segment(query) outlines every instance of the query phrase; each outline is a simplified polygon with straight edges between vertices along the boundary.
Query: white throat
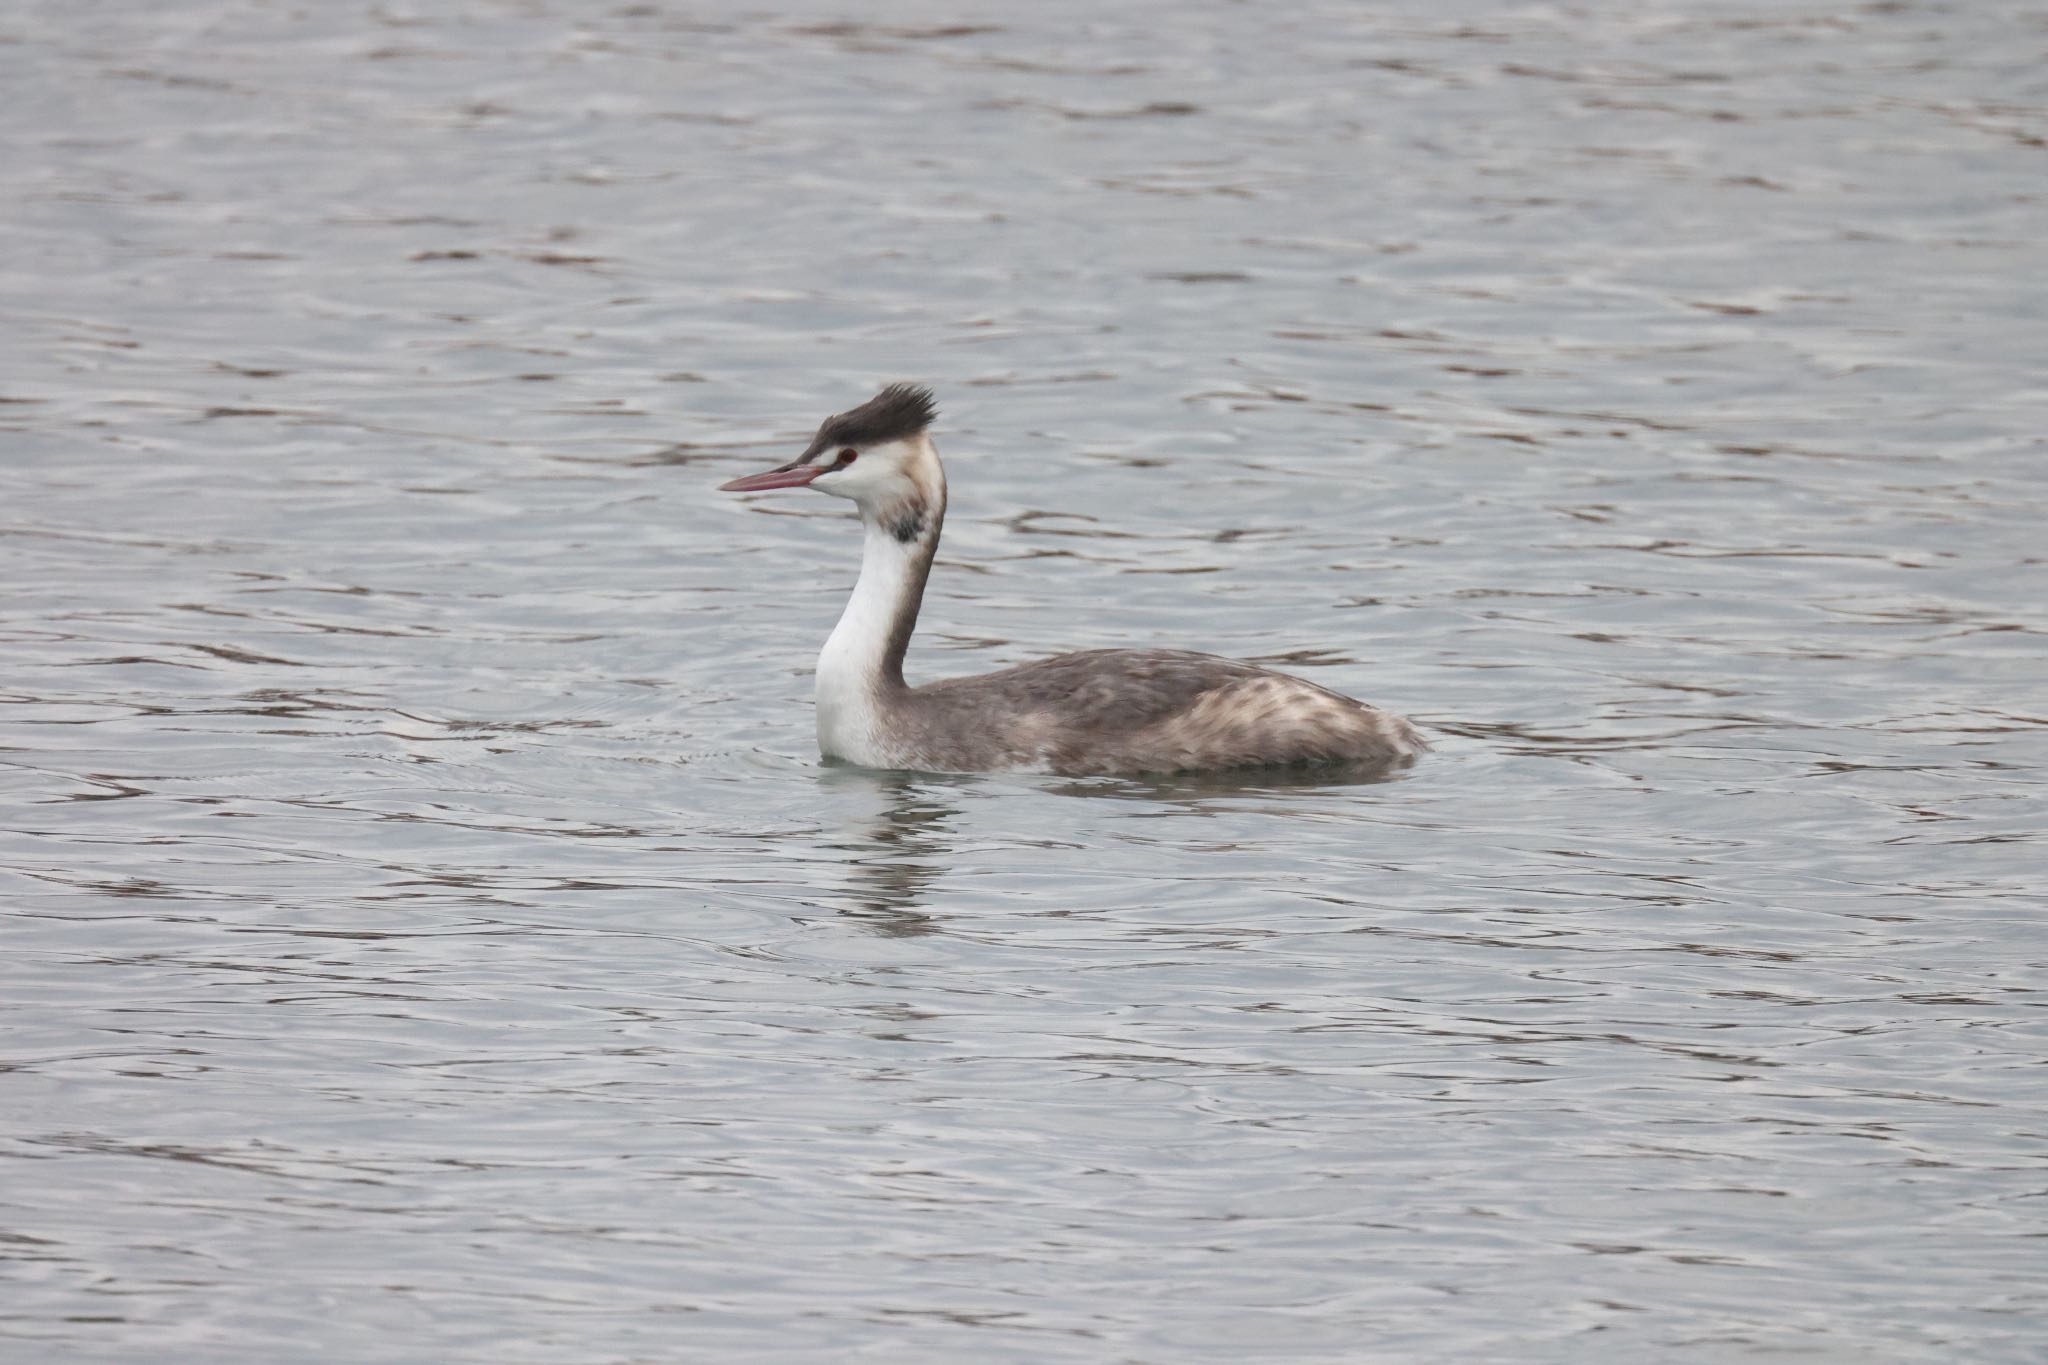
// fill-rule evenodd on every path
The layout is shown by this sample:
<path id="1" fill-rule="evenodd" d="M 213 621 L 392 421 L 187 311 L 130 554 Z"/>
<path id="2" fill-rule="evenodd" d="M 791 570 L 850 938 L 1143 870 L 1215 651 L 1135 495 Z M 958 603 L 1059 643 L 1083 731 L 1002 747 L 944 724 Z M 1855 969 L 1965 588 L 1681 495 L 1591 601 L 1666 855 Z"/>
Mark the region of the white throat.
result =
<path id="1" fill-rule="evenodd" d="M 891 661 L 892 640 L 906 640 L 918 609 L 931 552 L 927 537 L 901 540 L 878 521 L 863 514 L 864 544 L 860 575 L 838 623 L 822 649 L 816 671 L 816 718 L 820 749 L 825 755 L 872 767 L 891 767 L 885 720 L 885 705 L 903 690 L 900 653 Z"/>

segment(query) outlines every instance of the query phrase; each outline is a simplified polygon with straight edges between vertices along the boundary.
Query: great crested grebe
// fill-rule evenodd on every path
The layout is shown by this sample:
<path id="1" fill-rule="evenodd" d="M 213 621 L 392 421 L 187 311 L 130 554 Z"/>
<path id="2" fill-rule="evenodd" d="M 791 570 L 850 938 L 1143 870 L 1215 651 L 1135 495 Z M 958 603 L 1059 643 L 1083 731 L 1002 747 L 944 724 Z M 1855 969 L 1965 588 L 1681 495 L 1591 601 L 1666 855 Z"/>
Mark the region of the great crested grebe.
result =
<path id="1" fill-rule="evenodd" d="M 908 687 L 901 668 L 939 539 L 946 502 L 945 474 L 927 430 L 935 414 L 932 393 L 919 385 L 895 384 L 857 408 L 828 418 L 796 461 L 722 484 L 729 493 L 807 487 L 854 501 L 865 529 L 861 572 L 843 614 L 820 654 L 815 677 L 818 744 L 824 756 L 874 768 L 950 772 L 1030 770 L 1067 775 L 1187 771 L 1314 763 L 1394 766 L 1429 747 L 1407 720 L 1297 678 L 1236 660 L 1178 649 L 1103 649 L 1072 653 L 987 674 Z"/>

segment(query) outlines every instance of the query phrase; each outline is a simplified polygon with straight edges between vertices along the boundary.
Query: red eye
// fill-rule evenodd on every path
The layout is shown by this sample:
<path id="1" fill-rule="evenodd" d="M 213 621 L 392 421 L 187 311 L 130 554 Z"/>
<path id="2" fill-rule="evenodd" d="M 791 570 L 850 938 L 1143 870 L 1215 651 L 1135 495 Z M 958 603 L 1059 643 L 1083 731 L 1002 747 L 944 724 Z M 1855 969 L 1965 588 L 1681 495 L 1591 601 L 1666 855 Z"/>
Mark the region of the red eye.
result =
<path id="1" fill-rule="evenodd" d="M 836 465 L 841 467 L 852 464 L 856 459 L 859 452 L 851 448 L 844 448 L 838 454 Z"/>

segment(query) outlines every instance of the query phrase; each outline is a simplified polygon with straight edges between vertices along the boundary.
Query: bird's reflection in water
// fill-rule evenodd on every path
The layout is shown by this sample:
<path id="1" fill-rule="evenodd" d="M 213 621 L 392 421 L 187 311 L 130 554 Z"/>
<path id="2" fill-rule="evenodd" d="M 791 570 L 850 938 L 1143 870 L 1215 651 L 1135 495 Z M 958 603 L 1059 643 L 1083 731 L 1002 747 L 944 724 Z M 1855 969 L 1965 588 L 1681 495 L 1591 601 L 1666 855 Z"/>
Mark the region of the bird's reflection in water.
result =
<path id="1" fill-rule="evenodd" d="M 924 907 L 949 864 L 953 825 L 961 810 L 951 795 L 964 784 L 992 780 L 988 777 L 875 770 L 829 763 L 818 773 L 821 786 L 846 798 L 840 824 L 824 845 L 847 856 L 852 902 L 839 912 L 863 920 L 888 937 L 909 937 L 935 932 L 942 926 Z M 1139 777 L 1094 777 L 1075 779 L 1008 776 L 1056 795 L 1148 802 L 1167 810 L 1193 814 L 1223 798 L 1308 794 L 1395 780 L 1406 773 L 1406 765 L 1375 765 L 1261 769 Z"/>
<path id="2" fill-rule="evenodd" d="M 1048 779 L 1047 790 L 1060 795 L 1157 802 L 1183 809 L 1197 809 L 1214 798 L 1330 791 L 1402 780 L 1411 774 L 1413 764 L 1404 760 L 1245 768 L 1142 775 Z"/>
<path id="3" fill-rule="evenodd" d="M 840 912 L 864 920 L 878 932 L 891 937 L 912 937 L 937 931 L 935 918 L 920 908 L 940 876 L 950 826 L 959 809 L 946 798 L 951 785 L 965 779 L 937 775 L 863 769 L 850 766 L 826 766 L 818 780 L 829 789 L 870 798 L 864 813 L 850 800 L 846 821 L 825 846 L 847 853 L 854 902 Z"/>
<path id="4" fill-rule="evenodd" d="M 957 787 L 988 779 L 974 774 L 920 774 L 889 771 L 827 762 L 816 778 L 825 789 L 848 797 L 839 828 L 824 845 L 846 854 L 853 903 L 839 910 L 892 938 L 938 932 L 938 920 L 924 908 L 948 864 L 952 824 L 962 809 L 950 797 Z M 1221 798 L 1323 792 L 1396 780 L 1407 773 L 1407 765 L 1378 764 L 1271 768 L 1127 778 L 1026 778 L 1026 782 L 1053 794 L 1151 802 L 1166 810 L 1196 812 Z"/>

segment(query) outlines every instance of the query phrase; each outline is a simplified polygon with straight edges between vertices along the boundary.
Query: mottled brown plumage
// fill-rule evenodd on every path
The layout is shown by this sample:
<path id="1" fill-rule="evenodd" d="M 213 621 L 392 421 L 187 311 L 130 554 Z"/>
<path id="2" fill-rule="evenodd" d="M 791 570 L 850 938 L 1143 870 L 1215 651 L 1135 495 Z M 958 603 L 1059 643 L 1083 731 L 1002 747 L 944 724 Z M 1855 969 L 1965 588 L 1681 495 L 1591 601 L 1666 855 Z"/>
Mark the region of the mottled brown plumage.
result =
<path id="1" fill-rule="evenodd" d="M 932 415 L 930 391 L 896 384 L 853 412 L 827 419 L 809 450 L 789 465 L 727 483 L 735 491 L 808 485 L 856 501 L 865 529 L 862 572 L 844 614 L 820 656 L 817 681 L 819 741 L 826 756 L 874 767 L 943 771 L 1035 770 L 1069 775 L 1183 771 L 1306 764 L 1394 765 L 1408 762 L 1428 745 L 1405 719 L 1305 681 L 1240 661 L 1190 651 L 1112 648 L 1068 654 L 992 673 L 909 687 L 901 669 L 942 525 L 946 503 L 944 471 L 925 429 Z"/>
<path id="2" fill-rule="evenodd" d="M 953 771 L 1025 766 L 1068 775 L 1108 772 L 1156 772 L 1388 759 L 1405 756 L 1425 746 L 1405 720 L 1303 680 L 1235 660 L 1191 651 L 1106 649 L 1067 654 L 984 675 L 949 680 L 905 690 L 898 731 L 902 743 L 929 762 L 913 765 Z"/>

